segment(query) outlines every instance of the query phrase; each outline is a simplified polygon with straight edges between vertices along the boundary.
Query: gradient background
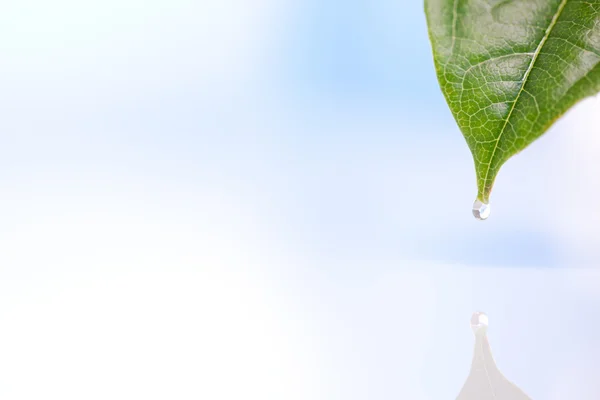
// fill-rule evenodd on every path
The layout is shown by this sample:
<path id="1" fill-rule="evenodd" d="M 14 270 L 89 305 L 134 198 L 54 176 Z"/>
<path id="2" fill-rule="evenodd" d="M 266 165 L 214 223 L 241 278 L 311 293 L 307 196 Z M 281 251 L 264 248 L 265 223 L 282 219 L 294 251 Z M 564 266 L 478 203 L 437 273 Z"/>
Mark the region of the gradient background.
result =
<path id="1" fill-rule="evenodd" d="M 0 388 L 2 399 L 344 399 L 455 399 L 469 371 L 474 341 L 468 324 L 472 311 L 483 310 L 490 315 L 490 338 L 499 369 L 535 399 L 598 399 L 600 275 L 600 180 L 600 100 L 590 99 L 577 106 L 542 138 L 503 168 L 492 196 L 493 214 L 485 223 L 474 220 L 470 209 L 477 190 L 470 153 L 448 110 L 435 78 L 421 1 L 363 0 L 154 0 L 22 0 L 4 3 L 0 18 Z"/>

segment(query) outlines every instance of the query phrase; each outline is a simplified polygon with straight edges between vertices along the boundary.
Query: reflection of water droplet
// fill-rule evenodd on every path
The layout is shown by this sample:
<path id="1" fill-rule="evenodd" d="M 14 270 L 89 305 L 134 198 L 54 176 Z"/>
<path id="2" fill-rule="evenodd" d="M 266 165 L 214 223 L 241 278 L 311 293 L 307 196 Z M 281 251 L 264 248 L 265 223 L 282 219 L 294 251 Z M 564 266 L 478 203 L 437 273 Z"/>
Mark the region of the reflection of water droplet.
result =
<path id="1" fill-rule="evenodd" d="M 488 317 L 485 313 L 481 312 L 476 312 L 472 315 L 471 320 L 471 328 L 472 328 L 474 332 L 476 332 L 483 328 L 487 328 L 488 324 Z"/>
<path id="2" fill-rule="evenodd" d="M 481 220 L 485 220 L 489 217 L 491 210 L 491 208 L 489 204 L 483 202 L 478 199 L 476 199 L 473 205 L 473 207 L 472 212 L 476 219 Z"/>

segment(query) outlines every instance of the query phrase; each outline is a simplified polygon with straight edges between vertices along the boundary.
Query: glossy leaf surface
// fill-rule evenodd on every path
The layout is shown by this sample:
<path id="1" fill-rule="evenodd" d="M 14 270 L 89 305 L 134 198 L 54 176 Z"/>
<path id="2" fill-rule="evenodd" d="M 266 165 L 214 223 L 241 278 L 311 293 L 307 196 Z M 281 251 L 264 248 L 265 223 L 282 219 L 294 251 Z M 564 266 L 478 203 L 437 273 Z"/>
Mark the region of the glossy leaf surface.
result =
<path id="1" fill-rule="evenodd" d="M 424 0 L 437 77 L 447 102 L 472 152 L 475 164 L 479 200 L 487 204 L 496 177 L 502 165 L 512 156 L 525 148 L 544 133 L 562 115 L 577 102 L 600 91 L 600 0 L 579 1 L 575 0 Z"/>

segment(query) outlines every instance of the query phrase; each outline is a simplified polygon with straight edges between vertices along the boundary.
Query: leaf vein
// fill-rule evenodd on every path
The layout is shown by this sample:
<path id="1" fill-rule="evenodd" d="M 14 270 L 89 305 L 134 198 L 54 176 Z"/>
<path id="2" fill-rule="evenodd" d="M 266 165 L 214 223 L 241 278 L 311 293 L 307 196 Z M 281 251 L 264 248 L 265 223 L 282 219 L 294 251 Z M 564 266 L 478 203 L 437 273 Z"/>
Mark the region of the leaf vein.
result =
<path id="1" fill-rule="evenodd" d="M 521 87 L 507 116 L 504 124 L 497 138 L 488 163 L 487 164 L 486 172 L 483 181 L 484 189 L 488 184 L 488 178 L 491 167 L 501 139 L 507 127 L 518 102 L 528 80 L 529 75 L 533 69 L 538 58 L 543 48 L 558 20 L 568 1 L 569 0 L 562 0 L 557 9 L 543 37 L 537 47 L 535 51 L 529 66 L 524 75 Z"/>

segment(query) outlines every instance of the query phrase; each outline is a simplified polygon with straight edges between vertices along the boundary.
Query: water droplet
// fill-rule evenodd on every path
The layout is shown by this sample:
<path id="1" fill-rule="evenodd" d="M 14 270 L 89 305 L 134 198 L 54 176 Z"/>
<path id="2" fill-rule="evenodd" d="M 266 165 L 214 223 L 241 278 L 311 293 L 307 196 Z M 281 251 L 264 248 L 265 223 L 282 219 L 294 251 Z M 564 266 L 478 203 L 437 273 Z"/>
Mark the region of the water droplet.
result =
<path id="1" fill-rule="evenodd" d="M 473 205 L 473 207 L 472 212 L 476 219 L 481 220 L 485 220 L 489 217 L 491 210 L 491 208 L 489 204 L 483 202 L 478 199 L 476 199 Z"/>
<path id="2" fill-rule="evenodd" d="M 485 313 L 481 312 L 474 312 L 471 318 L 471 327 L 473 330 L 475 332 L 488 327 L 488 317 Z"/>

